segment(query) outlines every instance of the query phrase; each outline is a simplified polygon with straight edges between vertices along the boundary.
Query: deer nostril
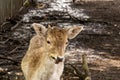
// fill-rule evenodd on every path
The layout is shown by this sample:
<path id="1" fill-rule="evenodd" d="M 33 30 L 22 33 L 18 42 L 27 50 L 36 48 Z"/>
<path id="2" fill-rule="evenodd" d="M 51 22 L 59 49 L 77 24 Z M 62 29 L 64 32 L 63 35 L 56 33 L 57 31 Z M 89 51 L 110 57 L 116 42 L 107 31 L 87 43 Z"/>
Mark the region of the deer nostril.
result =
<path id="1" fill-rule="evenodd" d="M 56 62 L 57 65 L 58 63 L 63 61 L 63 58 L 57 57 Z"/>
<path id="2" fill-rule="evenodd" d="M 57 60 L 61 62 L 62 62 L 63 58 L 57 57 Z"/>

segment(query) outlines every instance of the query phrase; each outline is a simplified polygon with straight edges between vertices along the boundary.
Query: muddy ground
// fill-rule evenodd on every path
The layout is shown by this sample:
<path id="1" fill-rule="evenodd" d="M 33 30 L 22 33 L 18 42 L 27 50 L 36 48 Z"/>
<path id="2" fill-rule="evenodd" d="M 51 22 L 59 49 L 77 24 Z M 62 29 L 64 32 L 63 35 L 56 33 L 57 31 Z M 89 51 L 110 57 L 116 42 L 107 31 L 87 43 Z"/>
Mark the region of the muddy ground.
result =
<path id="1" fill-rule="evenodd" d="M 30 8 L 28 12 L 19 16 L 19 19 L 15 19 L 16 21 L 21 23 L 17 26 L 18 27 L 13 26 L 14 21 L 13 20 L 11 24 L 8 24 L 12 26 L 8 29 L 4 30 L 4 27 L 0 33 L 0 80 L 24 80 L 23 74 L 22 74 L 20 66 L 21 59 L 23 58 L 28 47 L 30 38 L 35 34 L 34 30 L 33 29 L 30 25 L 34 22 L 40 23 L 44 25 L 52 24 L 53 25 L 57 25 L 61 27 L 66 26 L 75 26 L 79 25 L 84 26 L 84 29 L 75 39 L 71 40 L 66 52 L 66 56 L 65 67 L 63 75 L 63 79 L 66 80 L 80 80 L 78 76 L 76 75 L 75 71 L 70 65 L 70 64 L 74 66 L 80 71 L 81 71 L 81 55 L 85 53 L 87 54 L 88 63 L 92 78 L 92 80 L 120 80 L 120 9 L 119 11 L 120 6 L 120 2 L 119 0 L 103 1 L 93 1 L 72 3 L 72 1 L 70 0 L 56 0 L 52 2 L 39 2 L 39 4 L 35 7 Z"/>

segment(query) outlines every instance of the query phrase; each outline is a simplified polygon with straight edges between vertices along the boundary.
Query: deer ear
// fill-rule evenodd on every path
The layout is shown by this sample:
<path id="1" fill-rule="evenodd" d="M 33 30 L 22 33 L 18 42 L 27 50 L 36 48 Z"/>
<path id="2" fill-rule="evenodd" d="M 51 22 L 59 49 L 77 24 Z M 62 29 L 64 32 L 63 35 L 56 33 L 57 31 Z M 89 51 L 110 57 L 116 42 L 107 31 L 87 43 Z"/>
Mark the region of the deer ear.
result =
<path id="1" fill-rule="evenodd" d="M 67 32 L 68 30 L 68 38 L 71 39 L 75 38 L 83 29 L 83 27 L 81 26 L 75 26 L 68 28 Z"/>
<path id="2" fill-rule="evenodd" d="M 34 29 L 37 35 L 41 34 L 45 34 L 47 30 L 47 28 L 41 24 L 35 23 L 33 23 L 32 26 Z"/>

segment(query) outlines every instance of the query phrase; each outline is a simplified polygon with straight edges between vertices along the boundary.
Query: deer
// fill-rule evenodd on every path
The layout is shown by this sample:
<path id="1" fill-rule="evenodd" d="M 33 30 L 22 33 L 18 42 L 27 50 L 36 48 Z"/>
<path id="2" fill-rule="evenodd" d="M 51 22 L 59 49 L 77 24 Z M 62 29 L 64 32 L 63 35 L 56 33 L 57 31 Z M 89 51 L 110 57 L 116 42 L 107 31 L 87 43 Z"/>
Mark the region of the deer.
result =
<path id="1" fill-rule="evenodd" d="M 21 62 L 21 68 L 25 77 L 25 80 L 61 80 L 61 76 L 63 72 L 64 68 L 65 55 L 65 51 L 68 44 L 68 40 L 71 39 L 75 38 L 83 29 L 83 27 L 81 26 L 77 26 L 61 28 L 60 27 L 52 26 L 52 27 L 50 26 L 46 28 L 44 25 L 37 23 L 33 23 L 32 26 L 35 31 L 36 35 L 31 38 L 29 46 L 27 51 Z"/>

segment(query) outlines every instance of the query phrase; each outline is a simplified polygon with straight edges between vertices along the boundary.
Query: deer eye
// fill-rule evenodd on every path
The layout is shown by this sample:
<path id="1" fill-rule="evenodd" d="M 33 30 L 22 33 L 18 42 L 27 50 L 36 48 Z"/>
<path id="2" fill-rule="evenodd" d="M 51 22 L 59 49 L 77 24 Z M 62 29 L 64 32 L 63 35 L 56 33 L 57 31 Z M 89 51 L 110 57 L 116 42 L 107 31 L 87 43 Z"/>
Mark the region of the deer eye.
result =
<path id="1" fill-rule="evenodd" d="M 50 44 L 50 41 L 47 41 L 48 44 Z"/>

